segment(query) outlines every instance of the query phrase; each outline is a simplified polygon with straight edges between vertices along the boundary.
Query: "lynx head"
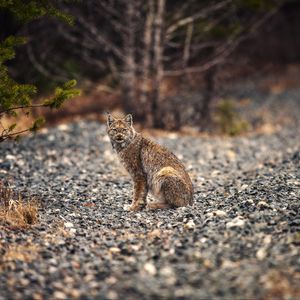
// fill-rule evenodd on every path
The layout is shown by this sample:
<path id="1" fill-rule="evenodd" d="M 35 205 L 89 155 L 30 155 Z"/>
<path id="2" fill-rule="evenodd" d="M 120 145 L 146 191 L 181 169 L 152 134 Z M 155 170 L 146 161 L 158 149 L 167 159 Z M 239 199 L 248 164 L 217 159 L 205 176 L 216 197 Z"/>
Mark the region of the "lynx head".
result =
<path id="1" fill-rule="evenodd" d="M 117 146 L 118 147 L 124 148 L 125 147 L 132 141 L 135 136 L 135 131 L 132 125 L 132 117 L 131 113 L 124 118 L 118 119 L 119 118 L 114 118 L 111 114 L 107 114 L 107 132 L 114 148 Z"/>

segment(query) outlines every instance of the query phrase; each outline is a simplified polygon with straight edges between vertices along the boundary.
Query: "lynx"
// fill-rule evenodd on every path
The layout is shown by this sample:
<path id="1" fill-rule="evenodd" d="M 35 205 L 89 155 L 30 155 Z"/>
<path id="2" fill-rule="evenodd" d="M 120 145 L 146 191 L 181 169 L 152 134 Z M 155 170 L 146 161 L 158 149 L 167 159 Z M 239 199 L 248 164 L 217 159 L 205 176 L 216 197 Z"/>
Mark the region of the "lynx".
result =
<path id="1" fill-rule="evenodd" d="M 136 211 L 140 210 L 146 206 L 147 209 L 157 209 L 172 208 L 191 205 L 193 196 L 193 189 L 191 180 L 183 165 L 175 155 L 165 148 L 136 132 L 133 127 L 132 116 L 128 115 L 122 119 L 115 118 L 108 113 L 107 122 L 107 132 L 111 142 L 112 146 L 117 153 L 121 162 L 133 179 L 134 185 L 133 199 L 131 204 L 127 209 L 132 211 Z M 147 195 L 149 191 L 155 197 L 154 201 L 147 200 Z"/>

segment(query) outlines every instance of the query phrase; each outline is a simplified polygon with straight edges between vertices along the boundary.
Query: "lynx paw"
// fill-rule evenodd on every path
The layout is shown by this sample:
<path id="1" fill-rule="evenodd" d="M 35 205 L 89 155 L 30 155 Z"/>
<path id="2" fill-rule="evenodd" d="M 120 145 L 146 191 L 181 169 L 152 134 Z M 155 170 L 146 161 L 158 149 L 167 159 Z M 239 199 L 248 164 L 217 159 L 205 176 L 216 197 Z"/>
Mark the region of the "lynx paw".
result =
<path id="1" fill-rule="evenodd" d="M 126 204 L 128 205 L 124 205 L 124 210 L 129 211 L 139 211 L 143 208 L 141 206 L 137 205 L 132 205 Z"/>

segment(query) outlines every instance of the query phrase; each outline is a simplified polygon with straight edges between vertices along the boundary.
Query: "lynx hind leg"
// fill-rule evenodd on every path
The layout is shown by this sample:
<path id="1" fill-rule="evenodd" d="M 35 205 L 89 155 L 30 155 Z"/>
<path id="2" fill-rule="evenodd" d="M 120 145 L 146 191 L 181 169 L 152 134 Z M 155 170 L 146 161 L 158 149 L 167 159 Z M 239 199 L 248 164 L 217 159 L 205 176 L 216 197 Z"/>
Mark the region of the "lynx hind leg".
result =
<path id="1" fill-rule="evenodd" d="M 163 183 L 162 182 L 162 186 L 161 190 L 164 195 L 165 199 L 165 201 L 171 205 L 171 206 L 176 207 L 186 206 L 190 204 L 190 197 L 185 184 L 184 183 L 180 178 L 173 177 L 169 176 L 171 177 L 166 177 Z"/>
<path id="2" fill-rule="evenodd" d="M 152 196 L 150 195 L 148 196 L 146 208 L 147 210 L 164 209 L 169 208 L 172 206 L 166 202 L 164 196 L 161 192 L 161 182 L 159 181 L 155 181 L 152 188 Z"/>
<path id="3" fill-rule="evenodd" d="M 156 184 L 156 197 L 160 200 L 157 202 L 173 207 L 177 207 L 186 206 L 191 203 L 191 194 L 187 186 L 183 180 L 175 169 L 171 167 L 165 167 L 160 170 L 156 175 L 154 179 Z"/>

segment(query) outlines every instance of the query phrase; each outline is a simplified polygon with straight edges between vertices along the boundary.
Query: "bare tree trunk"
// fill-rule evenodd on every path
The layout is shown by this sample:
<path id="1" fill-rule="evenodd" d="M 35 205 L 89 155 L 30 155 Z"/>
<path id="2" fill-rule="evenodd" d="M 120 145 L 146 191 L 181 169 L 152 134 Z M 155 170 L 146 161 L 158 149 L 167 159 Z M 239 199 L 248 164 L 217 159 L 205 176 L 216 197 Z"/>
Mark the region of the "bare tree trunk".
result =
<path id="1" fill-rule="evenodd" d="M 123 81 L 124 97 L 125 102 L 124 105 L 126 112 L 131 113 L 136 111 L 135 104 L 136 106 L 137 88 L 136 62 L 135 43 L 135 29 L 136 31 L 134 19 L 135 15 L 135 0 L 128 0 L 127 5 L 126 13 L 127 25 L 127 34 L 123 34 L 124 42 L 125 59 L 124 64 L 124 72 L 122 80 Z"/>
<path id="2" fill-rule="evenodd" d="M 183 70 L 186 70 L 187 66 L 188 68 L 188 64 L 190 57 L 190 51 L 192 38 L 193 34 L 194 25 L 195 24 L 191 23 L 187 25 L 187 30 L 186 35 L 183 52 L 183 59 L 182 64 Z M 182 81 L 184 85 L 189 86 L 192 78 L 188 72 L 184 72 L 183 75 L 183 79 Z"/>
<path id="3" fill-rule="evenodd" d="M 148 0 L 148 10 L 145 24 L 144 33 L 144 45 L 143 52 L 142 73 L 141 94 L 140 99 L 141 105 L 144 109 L 144 114 L 145 120 L 148 125 L 152 123 L 151 108 L 151 104 L 149 100 L 149 92 L 151 88 L 150 83 L 150 72 L 151 64 L 152 36 L 153 32 L 154 12 L 154 0 Z"/>
<path id="4" fill-rule="evenodd" d="M 162 98 L 161 91 L 161 87 L 163 76 L 163 41 L 162 37 L 163 29 L 163 22 L 165 7 L 165 0 L 157 0 L 157 10 L 154 22 L 154 45 L 153 49 L 154 53 L 153 67 L 154 71 L 153 87 L 152 104 L 152 115 L 153 117 L 152 122 L 152 126 L 157 127 L 162 127 L 162 122 L 161 117 L 159 114 L 159 106 L 161 102 Z"/>
<path id="5" fill-rule="evenodd" d="M 182 68 L 183 72 L 181 76 L 181 78 L 180 85 L 183 90 L 189 89 L 191 85 L 192 80 L 193 80 L 188 72 L 184 71 L 187 69 L 189 60 L 190 59 L 191 41 L 192 41 L 193 29 L 194 25 L 193 22 L 187 25 L 186 31 L 186 35 L 183 47 L 182 64 Z"/>
<path id="6" fill-rule="evenodd" d="M 187 27 L 187 31 L 185 41 L 183 53 L 183 68 L 185 69 L 187 67 L 188 61 L 190 57 L 190 51 L 191 43 L 193 32 L 193 23 L 189 23 Z"/>
<path id="7" fill-rule="evenodd" d="M 216 67 L 210 67 L 212 68 L 208 69 L 204 76 L 205 88 L 203 100 L 200 110 L 199 118 L 200 124 L 200 128 L 202 129 L 206 128 L 210 128 L 212 124 L 212 101 L 214 96 L 215 88 L 215 83 Z"/>

